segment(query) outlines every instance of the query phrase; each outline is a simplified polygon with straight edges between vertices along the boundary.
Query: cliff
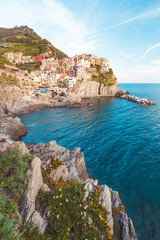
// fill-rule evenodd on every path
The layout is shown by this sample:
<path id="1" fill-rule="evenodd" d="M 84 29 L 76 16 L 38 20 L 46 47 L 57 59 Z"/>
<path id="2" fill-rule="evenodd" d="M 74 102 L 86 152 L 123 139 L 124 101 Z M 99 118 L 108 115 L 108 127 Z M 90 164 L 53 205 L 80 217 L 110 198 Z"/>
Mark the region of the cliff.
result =
<path id="1" fill-rule="evenodd" d="M 3 176 L 2 195 L 8 191 L 9 187 L 6 182 L 11 178 L 13 186 L 10 190 L 9 194 L 11 199 L 13 191 L 13 201 L 14 203 L 15 192 L 19 197 L 15 199 L 18 204 L 16 215 L 14 209 L 12 209 L 11 219 L 15 216 L 19 216 L 22 221 L 30 222 L 39 228 L 40 235 L 38 230 L 34 231 L 25 226 L 25 231 L 22 227 L 24 239 L 45 239 L 50 236 L 53 239 L 66 239 L 75 239 L 78 235 L 80 230 L 82 236 L 87 237 L 94 240 L 96 235 L 100 240 L 104 235 L 106 239 L 112 239 L 112 235 L 114 240 L 137 240 L 133 224 L 131 220 L 124 211 L 124 208 L 119 197 L 118 192 L 115 192 L 106 185 L 98 186 L 98 180 L 90 179 L 86 171 L 84 156 L 81 152 L 79 148 L 70 151 L 59 145 L 54 141 L 44 144 L 38 144 L 36 145 L 30 144 L 26 146 L 23 142 L 14 142 L 13 132 L 17 131 L 17 135 L 22 136 L 17 127 L 22 125 L 18 119 L 9 117 L 3 115 L 0 125 L 0 154 L 3 155 L 0 162 L 0 176 Z M 21 164 L 25 164 L 25 169 L 24 176 L 25 186 L 22 180 L 22 173 Z M 28 158 L 29 151 L 33 156 L 30 164 L 26 162 Z M 20 167 L 21 174 L 17 172 L 18 176 L 14 179 L 15 173 L 15 166 L 17 171 Z M 20 177 L 18 188 L 14 190 L 18 177 Z M 22 153 L 12 152 L 13 149 L 17 149 Z M 10 123 L 12 120 L 12 131 L 10 129 Z M 24 189 L 19 192 L 21 184 Z M 7 221 L 6 215 L 4 215 L 4 222 Z M 21 231 L 15 227 L 13 231 Z M 7 165 L 5 168 L 5 162 L 14 166 Z M 9 152 L 9 157 L 3 154 Z M 5 122 L 5 128 L 1 127 Z M 106 229 L 104 233 L 102 229 Z M 16 162 L 16 155 L 18 160 Z M 3 169 L 1 166 L 3 163 Z M 85 220 L 87 216 L 87 221 Z"/>
<path id="2" fill-rule="evenodd" d="M 78 74 L 78 80 L 74 87 L 74 90 L 77 95 L 83 98 L 97 97 L 114 96 L 119 90 L 117 79 L 113 73 L 113 71 L 110 67 L 108 71 L 104 72 L 102 72 L 102 70 L 100 66 L 96 65 L 96 66 L 89 69 L 87 73 L 87 74 L 82 75 Z"/>
<path id="3" fill-rule="evenodd" d="M 105 86 L 105 85 L 95 81 L 89 80 L 84 80 L 84 81 L 76 83 L 74 89 L 75 93 L 82 98 L 98 97 L 115 96 L 116 92 L 119 91 L 119 87 L 117 81 L 114 85 L 110 86 Z"/>

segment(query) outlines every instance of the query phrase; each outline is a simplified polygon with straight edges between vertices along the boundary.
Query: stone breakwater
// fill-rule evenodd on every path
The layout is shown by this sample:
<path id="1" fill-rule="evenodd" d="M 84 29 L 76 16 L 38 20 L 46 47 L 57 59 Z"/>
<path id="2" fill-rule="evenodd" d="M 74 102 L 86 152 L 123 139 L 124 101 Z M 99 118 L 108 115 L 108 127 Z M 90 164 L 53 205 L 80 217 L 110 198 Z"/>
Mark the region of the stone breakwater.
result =
<path id="1" fill-rule="evenodd" d="M 129 95 L 128 96 L 129 92 L 122 90 L 123 91 L 118 91 L 115 96 L 119 98 L 134 102 L 140 105 L 148 106 L 153 105 L 155 105 L 153 102 L 145 98 L 143 98 L 137 97 L 133 95 Z"/>
<path id="2" fill-rule="evenodd" d="M 48 187 L 43 181 L 42 174 L 42 170 L 47 168 L 50 163 L 50 156 L 53 156 L 59 159 L 64 165 L 60 166 L 52 172 L 51 177 L 55 180 L 59 180 L 62 176 L 66 181 L 71 179 L 80 180 L 84 181 L 85 185 L 86 195 L 87 197 L 90 192 L 94 191 L 94 186 L 98 184 L 98 180 L 90 179 L 87 173 L 85 163 L 84 156 L 82 152 L 81 154 L 80 148 L 76 148 L 71 151 L 64 148 L 65 147 L 59 146 L 54 140 L 46 144 L 42 144 L 32 145 L 34 144 L 25 145 L 23 142 L 17 141 L 18 137 L 22 137 L 22 132 L 26 130 L 25 125 L 23 129 L 22 127 L 23 125 L 18 118 L 8 118 L 7 116 L 3 116 L 0 123 L 0 155 L 13 149 L 19 149 L 23 154 L 30 153 L 34 156 L 30 168 L 27 173 L 28 185 L 24 195 L 19 204 L 19 215 L 22 220 L 26 221 L 30 221 L 38 227 L 41 233 L 44 232 L 48 224 L 50 215 L 48 208 L 42 210 L 37 199 L 37 195 L 39 190 L 46 191 L 51 191 Z M 109 213 L 108 219 L 112 234 L 115 240 L 135 240 L 137 239 L 134 227 L 132 221 L 122 209 L 122 204 L 118 192 L 112 190 L 106 185 L 101 185 L 100 188 L 101 191 L 100 200 Z M 17 138 L 14 137 L 14 132 L 17 132 Z M 119 232 L 119 236 L 116 235 L 117 231 Z M 21 129 L 19 133 L 19 128 L 21 125 Z M 12 125 L 10 124 L 12 121 Z"/>

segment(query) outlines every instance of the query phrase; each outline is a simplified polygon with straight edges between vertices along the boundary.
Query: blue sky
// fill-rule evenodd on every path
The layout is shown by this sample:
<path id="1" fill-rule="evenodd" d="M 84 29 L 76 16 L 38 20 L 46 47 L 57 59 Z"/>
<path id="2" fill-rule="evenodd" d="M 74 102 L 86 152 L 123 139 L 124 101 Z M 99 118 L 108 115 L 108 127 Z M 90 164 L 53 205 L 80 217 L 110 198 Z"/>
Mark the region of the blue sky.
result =
<path id="1" fill-rule="evenodd" d="M 0 2 L 0 27 L 13 27 L 16 25 L 27 25 L 35 30 L 40 36 L 49 40 L 55 46 L 66 53 L 70 56 L 83 53 L 92 53 L 102 57 L 108 58 L 116 76 L 119 82 L 139 83 L 152 82 L 156 82 L 160 83 L 160 1 L 138 0 L 109 0 L 35 0 L 6 0 Z"/>

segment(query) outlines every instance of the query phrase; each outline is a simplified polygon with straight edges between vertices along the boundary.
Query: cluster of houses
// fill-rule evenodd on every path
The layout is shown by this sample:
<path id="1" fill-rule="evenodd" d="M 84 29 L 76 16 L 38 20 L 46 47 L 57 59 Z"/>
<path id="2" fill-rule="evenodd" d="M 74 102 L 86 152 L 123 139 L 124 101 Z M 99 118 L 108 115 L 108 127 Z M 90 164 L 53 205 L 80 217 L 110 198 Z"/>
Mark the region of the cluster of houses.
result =
<path id="1" fill-rule="evenodd" d="M 19 52 L 17 53 L 6 53 L 6 58 L 13 63 L 18 63 L 16 64 L 27 62 L 41 61 L 41 63 L 40 70 L 34 71 L 30 72 L 32 73 L 27 74 L 31 82 L 34 82 L 35 85 L 44 85 L 52 87 L 61 86 L 65 86 L 68 88 L 73 88 L 74 84 L 76 83 L 77 79 L 80 79 L 85 78 L 91 68 L 93 68 L 97 65 L 101 67 L 101 72 L 105 72 L 109 70 L 109 63 L 107 59 L 103 58 L 98 58 L 97 56 L 89 54 L 75 55 L 74 57 L 66 58 L 59 60 L 53 58 L 49 58 L 45 56 L 47 55 L 42 54 L 32 58 L 29 56 L 23 56 L 23 53 Z"/>
<path id="2" fill-rule="evenodd" d="M 15 64 L 19 64 L 23 63 L 21 64 L 32 62 L 41 61 L 46 58 L 46 55 L 45 54 L 41 54 L 34 57 L 29 56 L 25 56 L 24 57 L 23 52 L 8 52 L 4 53 L 5 58 L 11 62 L 11 63 Z"/>

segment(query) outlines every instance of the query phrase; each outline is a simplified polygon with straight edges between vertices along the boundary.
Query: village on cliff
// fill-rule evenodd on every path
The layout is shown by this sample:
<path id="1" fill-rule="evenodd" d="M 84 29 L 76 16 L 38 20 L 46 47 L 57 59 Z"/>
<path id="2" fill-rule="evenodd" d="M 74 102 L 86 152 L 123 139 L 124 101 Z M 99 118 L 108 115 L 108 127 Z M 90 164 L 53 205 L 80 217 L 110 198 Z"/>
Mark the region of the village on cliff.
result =
<path id="1" fill-rule="evenodd" d="M 89 54 L 76 55 L 73 57 L 69 57 L 58 60 L 54 58 L 50 58 L 48 54 L 41 54 L 34 57 L 28 56 L 23 56 L 23 52 L 5 52 L 4 57 L 12 63 L 13 66 L 5 65 L 5 70 L 15 70 L 16 74 L 21 81 L 21 85 L 28 85 L 37 87 L 40 86 L 45 86 L 54 88 L 61 87 L 65 87 L 68 89 L 72 89 L 77 80 L 84 80 L 92 67 L 99 66 L 101 67 L 101 72 L 104 73 L 109 71 L 109 63 L 107 59 L 103 58 L 98 58 L 97 56 Z M 18 70 L 18 66 L 25 63 L 31 63 L 34 62 L 41 62 L 40 69 L 29 72 L 26 70 Z"/>

